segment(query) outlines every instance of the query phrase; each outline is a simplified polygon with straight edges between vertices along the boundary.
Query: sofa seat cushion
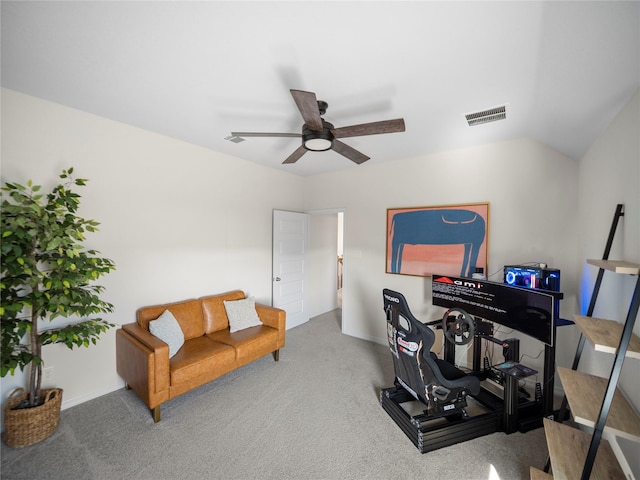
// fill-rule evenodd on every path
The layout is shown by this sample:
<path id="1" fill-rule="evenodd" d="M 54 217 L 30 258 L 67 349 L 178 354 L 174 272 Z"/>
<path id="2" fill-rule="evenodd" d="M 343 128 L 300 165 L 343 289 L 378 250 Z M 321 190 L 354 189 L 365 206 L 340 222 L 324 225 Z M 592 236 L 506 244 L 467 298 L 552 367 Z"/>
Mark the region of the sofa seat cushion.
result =
<path id="1" fill-rule="evenodd" d="M 278 337 L 278 330 L 267 326 L 262 325 L 248 328 L 232 333 L 228 329 L 214 332 L 206 336 L 217 342 L 231 346 L 236 349 L 236 356 L 237 360 L 242 362 L 248 358 L 252 359 L 258 356 L 265 355 L 278 349 L 277 345 Z"/>
<path id="2" fill-rule="evenodd" d="M 235 362 L 236 355 L 233 347 L 222 343 L 216 342 L 206 336 L 202 336 L 187 340 L 182 347 L 170 361 L 170 379 L 171 385 L 175 385 L 183 383 L 217 370 L 230 370 Z"/>

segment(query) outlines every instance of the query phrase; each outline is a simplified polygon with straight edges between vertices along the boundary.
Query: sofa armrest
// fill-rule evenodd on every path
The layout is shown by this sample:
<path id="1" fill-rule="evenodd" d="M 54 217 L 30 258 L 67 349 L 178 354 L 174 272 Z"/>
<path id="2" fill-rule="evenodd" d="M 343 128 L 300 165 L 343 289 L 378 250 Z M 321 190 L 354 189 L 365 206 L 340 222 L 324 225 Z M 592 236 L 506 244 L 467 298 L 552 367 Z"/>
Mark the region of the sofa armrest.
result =
<path id="1" fill-rule="evenodd" d="M 151 350 L 160 355 L 164 347 L 166 347 L 167 353 L 167 360 L 168 358 L 168 344 L 152 334 L 147 329 L 142 328 L 138 323 L 135 322 L 122 325 L 122 329 L 135 338 L 141 343 Z"/>
<path id="2" fill-rule="evenodd" d="M 256 303 L 255 305 L 256 311 L 262 323 L 278 330 L 284 332 L 286 325 L 286 312 L 281 309 L 269 306 Z"/>
<path id="3" fill-rule="evenodd" d="M 136 323 L 130 323 L 122 326 L 116 333 L 116 343 L 117 369 L 118 373 L 125 381 L 145 402 L 151 409 L 169 399 L 170 374 L 169 363 L 169 346 Z"/>
<path id="4" fill-rule="evenodd" d="M 274 353 L 274 357 L 277 361 L 279 357 L 278 349 L 279 349 L 285 346 L 286 315 L 285 310 L 261 304 L 255 304 L 256 310 L 260 319 L 264 325 L 274 328 L 278 331 L 277 342 L 277 348 Z"/>

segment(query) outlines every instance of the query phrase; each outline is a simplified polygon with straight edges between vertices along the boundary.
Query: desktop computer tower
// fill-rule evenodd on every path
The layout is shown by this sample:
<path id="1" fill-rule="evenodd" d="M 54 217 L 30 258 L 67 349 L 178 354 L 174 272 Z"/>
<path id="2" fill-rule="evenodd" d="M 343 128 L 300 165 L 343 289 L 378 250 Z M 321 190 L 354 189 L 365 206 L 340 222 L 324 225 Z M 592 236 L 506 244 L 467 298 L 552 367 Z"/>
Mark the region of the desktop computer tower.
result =
<path id="1" fill-rule="evenodd" d="M 560 270 L 537 266 L 511 265 L 506 265 L 504 268 L 504 283 L 508 285 L 516 286 L 534 289 L 548 290 L 558 292 L 560 291 Z"/>

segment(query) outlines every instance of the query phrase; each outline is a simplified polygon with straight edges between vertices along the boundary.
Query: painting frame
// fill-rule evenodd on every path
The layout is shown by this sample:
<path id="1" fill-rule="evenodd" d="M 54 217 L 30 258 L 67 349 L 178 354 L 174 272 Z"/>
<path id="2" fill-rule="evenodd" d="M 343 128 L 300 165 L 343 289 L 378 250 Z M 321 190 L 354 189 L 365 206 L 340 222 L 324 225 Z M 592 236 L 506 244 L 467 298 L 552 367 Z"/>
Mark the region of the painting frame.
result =
<path id="1" fill-rule="evenodd" d="M 452 275 L 458 277 L 471 277 L 477 268 L 482 268 L 486 276 L 488 264 L 489 220 L 490 206 L 489 202 L 432 206 L 388 208 L 386 214 L 386 237 L 385 272 L 391 274 L 430 277 L 434 275 Z"/>

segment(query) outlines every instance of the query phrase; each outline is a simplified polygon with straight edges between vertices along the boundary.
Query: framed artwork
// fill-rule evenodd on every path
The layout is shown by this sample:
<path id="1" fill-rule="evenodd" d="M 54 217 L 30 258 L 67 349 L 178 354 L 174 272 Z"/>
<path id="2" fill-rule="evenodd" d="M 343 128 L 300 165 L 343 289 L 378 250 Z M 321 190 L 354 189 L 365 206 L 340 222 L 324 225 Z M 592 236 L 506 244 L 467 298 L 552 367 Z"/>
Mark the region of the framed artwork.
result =
<path id="1" fill-rule="evenodd" d="M 478 266 L 487 273 L 488 257 L 489 203 L 426 207 L 400 208 L 387 209 L 386 273 L 421 276 L 444 275 L 463 277 L 471 277 Z"/>

